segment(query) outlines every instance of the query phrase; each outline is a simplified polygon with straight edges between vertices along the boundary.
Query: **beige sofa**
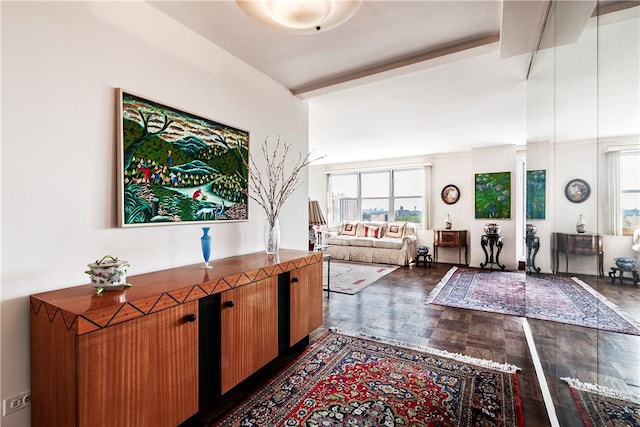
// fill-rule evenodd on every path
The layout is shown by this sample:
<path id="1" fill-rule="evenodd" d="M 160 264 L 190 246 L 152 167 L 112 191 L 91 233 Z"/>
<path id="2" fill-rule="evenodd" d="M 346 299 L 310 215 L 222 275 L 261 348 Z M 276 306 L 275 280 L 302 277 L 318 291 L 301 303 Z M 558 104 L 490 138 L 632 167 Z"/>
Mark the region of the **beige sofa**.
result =
<path id="1" fill-rule="evenodd" d="M 324 251 L 331 255 L 333 259 L 363 262 L 400 265 L 405 266 L 415 261 L 416 253 L 416 229 L 414 224 L 402 222 L 372 222 L 355 221 L 342 223 L 335 227 L 330 227 L 323 235 L 323 243 L 330 246 Z"/>

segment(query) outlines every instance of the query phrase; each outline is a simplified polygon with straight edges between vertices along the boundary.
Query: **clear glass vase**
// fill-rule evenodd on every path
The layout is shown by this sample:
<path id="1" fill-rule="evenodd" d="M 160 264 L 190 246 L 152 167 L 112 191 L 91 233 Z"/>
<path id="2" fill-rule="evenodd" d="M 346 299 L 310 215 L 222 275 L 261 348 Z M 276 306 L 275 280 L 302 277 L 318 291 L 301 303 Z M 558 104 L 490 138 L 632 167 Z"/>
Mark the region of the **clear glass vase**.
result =
<path id="1" fill-rule="evenodd" d="M 265 252 L 268 254 L 278 254 L 280 247 L 280 231 L 279 222 L 277 218 L 272 223 L 267 219 L 265 223 L 264 236 Z"/>

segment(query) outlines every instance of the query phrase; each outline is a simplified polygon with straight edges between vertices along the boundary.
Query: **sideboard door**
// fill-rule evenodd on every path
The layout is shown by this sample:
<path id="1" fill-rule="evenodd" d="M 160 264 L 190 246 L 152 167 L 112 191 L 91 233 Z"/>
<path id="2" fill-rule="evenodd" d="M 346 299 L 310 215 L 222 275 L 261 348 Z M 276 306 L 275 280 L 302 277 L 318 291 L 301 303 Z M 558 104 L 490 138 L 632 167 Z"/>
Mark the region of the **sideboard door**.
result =
<path id="1" fill-rule="evenodd" d="M 278 296 L 277 275 L 247 285 L 226 291 L 221 294 L 221 394 L 225 393 L 269 362 L 278 357 Z"/>
<path id="2" fill-rule="evenodd" d="M 161 426 L 174 427 L 198 412 L 198 302 L 194 301 L 84 335 L 78 336 L 78 426 Z"/>
<path id="3" fill-rule="evenodd" d="M 291 271 L 289 288 L 290 296 L 290 328 L 289 345 L 292 346 L 310 334 L 310 333 L 323 324 L 323 306 L 322 273 L 323 263 L 319 262 L 296 269 Z"/>

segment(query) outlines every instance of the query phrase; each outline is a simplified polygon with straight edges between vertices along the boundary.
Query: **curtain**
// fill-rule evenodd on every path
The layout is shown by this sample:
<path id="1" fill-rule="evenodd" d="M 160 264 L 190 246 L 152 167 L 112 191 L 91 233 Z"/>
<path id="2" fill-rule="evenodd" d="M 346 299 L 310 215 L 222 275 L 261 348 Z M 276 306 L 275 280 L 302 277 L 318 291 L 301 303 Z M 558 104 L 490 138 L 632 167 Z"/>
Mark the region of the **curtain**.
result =
<path id="1" fill-rule="evenodd" d="M 609 234 L 618 236 L 622 235 L 621 206 L 621 190 L 620 167 L 620 151 L 611 151 L 606 153 L 607 183 L 607 195 L 608 201 L 607 205 L 609 210 L 607 217 L 609 222 Z"/>
<path id="2" fill-rule="evenodd" d="M 423 196 L 423 229 L 427 230 L 431 229 L 432 219 L 432 207 L 434 204 L 432 200 L 431 181 L 432 183 L 432 169 L 431 165 L 424 165 L 423 168 L 424 183 Z"/>

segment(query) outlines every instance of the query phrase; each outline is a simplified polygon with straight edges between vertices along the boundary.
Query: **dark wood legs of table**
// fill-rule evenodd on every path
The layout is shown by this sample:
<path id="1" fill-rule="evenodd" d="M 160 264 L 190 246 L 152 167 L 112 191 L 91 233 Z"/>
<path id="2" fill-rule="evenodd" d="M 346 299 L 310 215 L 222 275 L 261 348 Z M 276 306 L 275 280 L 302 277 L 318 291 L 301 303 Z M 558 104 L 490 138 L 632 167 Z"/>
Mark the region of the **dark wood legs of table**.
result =
<path id="1" fill-rule="evenodd" d="M 620 284 L 622 285 L 625 278 L 624 273 L 625 271 L 630 273 L 632 277 L 628 277 L 633 281 L 634 286 L 638 286 L 640 279 L 637 269 L 629 270 L 622 270 L 615 267 L 611 267 L 610 270 L 611 270 L 608 274 L 611 279 L 611 283 L 615 283 L 615 279 L 618 278 Z"/>
<path id="2" fill-rule="evenodd" d="M 462 265 L 462 261 L 461 254 L 462 248 L 464 247 L 465 255 L 465 261 L 464 265 L 468 265 L 468 260 L 467 247 L 465 244 L 465 246 L 458 246 L 458 256 L 459 260 L 458 264 Z M 433 262 L 438 263 L 438 246 L 434 246 L 434 251 Z M 442 246 L 446 248 L 450 246 Z"/>
<path id="3" fill-rule="evenodd" d="M 493 264 L 496 264 L 501 270 L 505 270 L 505 265 L 501 265 L 499 261 L 499 256 L 503 246 L 503 240 L 502 236 L 498 235 L 482 235 L 481 238 L 481 244 L 483 251 L 485 255 L 485 262 L 480 264 L 480 267 L 483 268 L 488 265 L 490 265 L 490 269 L 493 270 Z M 495 260 L 494 257 L 494 248 L 498 250 L 495 253 Z M 487 252 L 487 246 L 489 247 L 490 252 Z"/>
<path id="4" fill-rule="evenodd" d="M 599 277 L 604 277 L 604 272 L 603 253 L 601 252 L 597 254 L 598 258 L 598 273 Z M 560 251 L 556 250 L 554 258 L 555 260 L 555 270 L 553 271 L 555 274 L 560 273 L 559 268 L 560 270 L 559 263 L 559 255 Z M 565 274 L 569 274 L 568 270 L 569 260 L 569 254 L 564 251 L 565 263 Z M 591 254 L 585 254 L 587 255 L 591 255 Z M 586 255 L 584 254 L 580 254 L 581 255 Z"/>
<path id="5" fill-rule="evenodd" d="M 416 257 L 416 262 L 415 260 L 416 266 L 421 264 L 419 262 L 423 262 L 425 266 L 431 267 L 432 265 L 432 258 L 431 254 L 417 254 Z"/>
<path id="6" fill-rule="evenodd" d="M 535 258 L 539 250 L 540 246 L 540 238 L 533 236 L 526 236 L 527 256 L 527 262 L 526 260 L 527 273 L 532 271 L 536 273 L 540 273 L 541 269 L 535 266 Z"/>
<path id="7" fill-rule="evenodd" d="M 331 255 L 329 254 L 323 254 L 324 258 L 327 262 L 327 296 L 329 299 L 331 291 L 330 286 L 331 273 L 330 269 L 331 261 Z"/>

